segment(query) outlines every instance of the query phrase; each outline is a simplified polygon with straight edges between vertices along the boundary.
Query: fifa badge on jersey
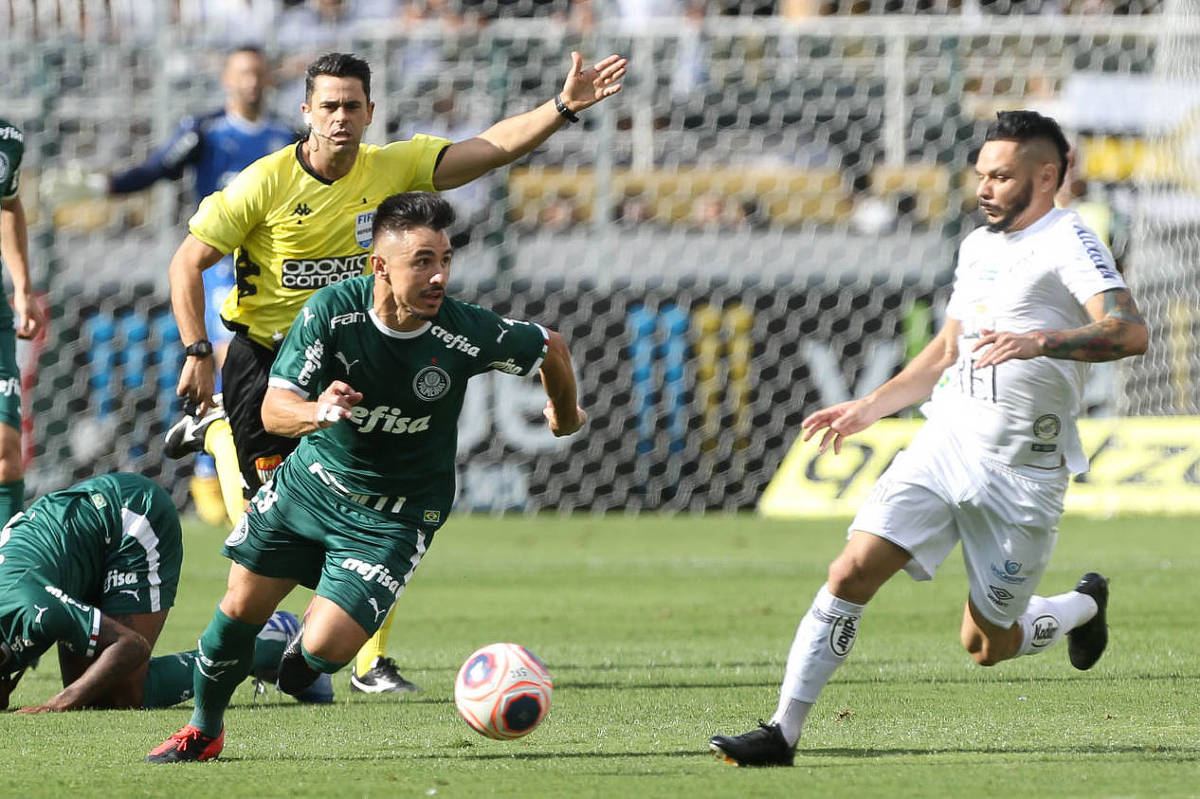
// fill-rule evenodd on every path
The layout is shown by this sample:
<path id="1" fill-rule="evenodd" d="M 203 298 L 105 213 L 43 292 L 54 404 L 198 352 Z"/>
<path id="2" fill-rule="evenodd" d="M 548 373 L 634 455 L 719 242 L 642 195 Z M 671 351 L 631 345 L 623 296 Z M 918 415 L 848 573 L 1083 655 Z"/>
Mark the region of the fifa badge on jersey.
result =
<path id="1" fill-rule="evenodd" d="M 281 464 L 283 457 L 279 455 L 272 455 L 270 456 L 260 457 L 255 459 L 255 468 L 261 482 L 265 484 L 270 481 L 276 468 Z"/>
<path id="2" fill-rule="evenodd" d="M 425 510 L 423 514 L 423 522 L 431 524 L 436 524 L 440 522 L 440 511 L 434 510 Z"/>
<path id="3" fill-rule="evenodd" d="M 94 506 L 98 509 L 103 509 L 107 507 L 107 502 L 103 495 L 98 493 L 92 493 L 90 498 Z"/>
<path id="4" fill-rule="evenodd" d="M 373 240 L 372 229 L 375 210 L 359 213 L 357 213 L 355 223 L 355 239 L 357 244 L 364 249 L 369 248 L 372 244 Z"/>

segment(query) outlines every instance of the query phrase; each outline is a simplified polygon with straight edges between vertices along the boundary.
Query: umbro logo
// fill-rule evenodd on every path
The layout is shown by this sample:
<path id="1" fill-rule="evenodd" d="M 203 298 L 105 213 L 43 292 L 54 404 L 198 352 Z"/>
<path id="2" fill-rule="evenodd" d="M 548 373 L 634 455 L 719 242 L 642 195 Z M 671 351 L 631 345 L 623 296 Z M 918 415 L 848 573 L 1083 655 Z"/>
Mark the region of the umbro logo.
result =
<path id="1" fill-rule="evenodd" d="M 292 212 L 292 214 L 297 215 L 306 216 L 312 213 L 311 208 L 306 203 L 300 202 Z"/>

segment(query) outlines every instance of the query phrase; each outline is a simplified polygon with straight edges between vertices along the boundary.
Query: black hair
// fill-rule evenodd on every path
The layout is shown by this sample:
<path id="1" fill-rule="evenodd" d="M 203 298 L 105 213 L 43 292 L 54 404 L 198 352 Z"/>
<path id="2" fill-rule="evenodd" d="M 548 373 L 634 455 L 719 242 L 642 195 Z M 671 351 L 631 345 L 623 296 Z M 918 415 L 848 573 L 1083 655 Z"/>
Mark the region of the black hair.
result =
<path id="1" fill-rule="evenodd" d="M 361 81 L 366 99 L 370 102 L 370 89 L 371 73 L 369 64 L 364 60 L 350 54 L 332 52 L 321 56 L 311 63 L 306 70 L 306 100 L 311 101 L 316 77 L 324 75 L 343 78 L 356 78 Z"/>
<path id="2" fill-rule="evenodd" d="M 997 111 L 997 120 L 988 127 L 985 136 L 985 141 L 1010 140 L 1022 143 L 1037 139 L 1045 139 L 1054 144 L 1059 156 L 1058 188 L 1062 186 L 1067 172 L 1069 145 L 1058 123 L 1052 118 L 1031 110 Z"/>
<path id="3" fill-rule="evenodd" d="M 378 240 L 383 233 L 396 233 L 416 227 L 426 227 L 436 231 L 443 231 L 453 225 L 456 219 L 456 214 L 450 203 L 439 195 L 427 192 L 408 192 L 388 196 L 376 209 L 372 227 L 373 238 Z"/>
<path id="4" fill-rule="evenodd" d="M 263 48 L 253 44 L 243 44 L 231 48 L 226 54 L 226 59 L 238 53 L 246 53 L 258 56 L 264 60 L 268 60 Z"/>

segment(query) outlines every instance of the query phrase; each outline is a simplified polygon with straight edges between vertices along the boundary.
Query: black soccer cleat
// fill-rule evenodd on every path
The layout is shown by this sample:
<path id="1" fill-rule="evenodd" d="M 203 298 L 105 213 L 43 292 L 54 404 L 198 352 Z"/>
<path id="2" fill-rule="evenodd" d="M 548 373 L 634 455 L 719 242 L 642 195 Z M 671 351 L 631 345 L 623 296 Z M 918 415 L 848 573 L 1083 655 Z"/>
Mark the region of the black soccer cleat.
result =
<path id="1" fill-rule="evenodd" d="M 1068 653 L 1071 664 L 1078 670 L 1088 670 L 1097 662 L 1105 650 L 1108 642 L 1108 633 L 1106 619 L 1106 611 L 1108 600 L 1108 579 L 1095 572 L 1090 572 L 1082 576 L 1074 591 L 1091 596 L 1097 604 L 1097 611 L 1093 618 L 1068 632 Z"/>
<path id="2" fill-rule="evenodd" d="M 399 672 L 394 660 L 386 657 L 376 657 L 368 671 L 362 675 L 358 675 L 355 668 L 351 670 L 350 685 L 352 691 L 366 693 L 408 693 L 420 691 L 420 687 L 404 678 Z"/>
<path id="3" fill-rule="evenodd" d="M 788 745 L 778 725 L 763 723 L 760 719 L 759 728 L 737 736 L 714 735 L 710 740 L 710 751 L 728 763 L 738 766 L 791 766 L 794 762 L 795 747 Z"/>
<path id="4" fill-rule="evenodd" d="M 185 403 L 184 416 L 168 429 L 164 437 L 163 453 L 167 458 L 178 459 L 193 453 L 198 453 L 204 450 L 205 435 L 210 425 L 219 419 L 225 418 L 224 408 L 219 404 L 211 408 L 203 415 L 193 415 L 194 406 Z"/>
<path id="5" fill-rule="evenodd" d="M 323 674 L 311 668 L 305 659 L 301 650 L 301 640 L 303 632 L 302 625 L 289 640 L 280 661 L 277 679 L 277 687 L 285 693 L 298 698 L 314 685 Z"/>
<path id="6" fill-rule="evenodd" d="M 223 749 L 224 737 L 224 728 L 216 738 L 205 735 L 197 728 L 189 724 L 184 727 L 150 752 L 145 759 L 146 762 L 153 763 L 198 762 L 215 759 Z"/>

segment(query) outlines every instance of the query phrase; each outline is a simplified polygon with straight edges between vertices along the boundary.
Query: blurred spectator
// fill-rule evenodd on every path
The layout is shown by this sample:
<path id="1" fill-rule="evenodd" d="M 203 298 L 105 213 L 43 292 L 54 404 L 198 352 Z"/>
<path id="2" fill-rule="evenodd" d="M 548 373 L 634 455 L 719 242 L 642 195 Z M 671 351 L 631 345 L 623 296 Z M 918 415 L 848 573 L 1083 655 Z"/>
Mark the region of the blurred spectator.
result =
<path id="1" fill-rule="evenodd" d="M 654 210 L 648 198 L 641 191 L 629 191 L 624 195 L 613 211 L 613 220 L 619 225 L 630 228 L 648 225 L 654 223 Z"/>
<path id="2" fill-rule="evenodd" d="M 185 30 L 197 32 L 203 40 L 217 46 L 244 44 L 264 45 L 271 36 L 276 22 L 277 3 L 273 0 L 179 0 L 179 24 Z"/>
<path id="3" fill-rule="evenodd" d="M 543 231 L 554 233 L 566 232 L 574 227 L 581 221 L 582 216 L 574 195 L 566 191 L 559 191 L 551 202 L 542 208 L 538 215 L 538 228 Z"/>
<path id="4" fill-rule="evenodd" d="M 701 230 L 715 230 L 725 226 L 727 222 L 726 209 L 726 200 L 721 194 L 710 192 L 696 198 L 693 204 L 691 223 L 692 227 Z"/>
<path id="5" fill-rule="evenodd" d="M 733 227 L 743 230 L 760 230 L 766 228 L 769 223 L 768 217 L 759 200 L 754 197 L 741 197 L 733 204 L 731 222 Z"/>

